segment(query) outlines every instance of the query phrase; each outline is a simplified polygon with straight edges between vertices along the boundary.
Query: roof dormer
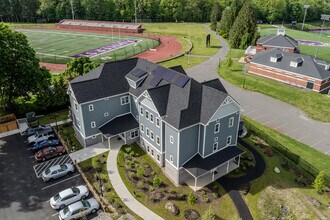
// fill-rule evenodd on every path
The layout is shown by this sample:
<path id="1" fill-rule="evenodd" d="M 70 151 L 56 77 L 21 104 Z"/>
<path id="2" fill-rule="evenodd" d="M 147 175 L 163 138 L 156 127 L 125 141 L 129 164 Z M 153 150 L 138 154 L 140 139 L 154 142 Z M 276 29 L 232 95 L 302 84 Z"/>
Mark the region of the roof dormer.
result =
<path id="1" fill-rule="evenodd" d="M 283 54 L 278 52 L 278 53 L 271 55 L 270 60 L 270 62 L 276 63 L 277 62 L 281 61 L 281 60 L 283 56 Z"/>
<path id="2" fill-rule="evenodd" d="M 299 66 L 302 66 L 303 60 L 303 58 L 301 57 L 299 57 L 294 60 L 290 62 L 290 66 L 292 67 L 296 67 L 295 68 Z"/>
<path id="3" fill-rule="evenodd" d="M 282 26 L 280 26 L 277 31 L 277 35 L 281 35 L 285 36 L 285 28 Z"/>
<path id="4" fill-rule="evenodd" d="M 148 75 L 147 71 L 145 71 L 139 68 L 136 68 L 134 69 L 126 75 L 127 82 L 129 83 L 130 87 L 134 88 L 135 89 L 139 86 Z"/>

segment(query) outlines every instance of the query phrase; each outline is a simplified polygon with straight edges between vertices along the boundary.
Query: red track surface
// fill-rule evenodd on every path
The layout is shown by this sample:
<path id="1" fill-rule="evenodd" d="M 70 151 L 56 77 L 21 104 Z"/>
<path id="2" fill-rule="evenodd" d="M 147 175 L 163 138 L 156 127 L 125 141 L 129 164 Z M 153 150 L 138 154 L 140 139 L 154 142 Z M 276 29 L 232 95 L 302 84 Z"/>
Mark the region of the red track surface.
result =
<path id="1" fill-rule="evenodd" d="M 133 57 L 137 57 L 146 59 L 150 61 L 155 62 L 163 60 L 169 58 L 178 54 L 182 48 L 182 45 L 178 42 L 176 41 L 177 37 L 173 36 L 160 36 L 160 39 L 161 43 L 157 48 L 156 46 L 156 51 L 146 51 L 142 53 L 135 56 Z M 62 72 L 66 69 L 66 65 L 64 64 L 60 64 L 44 63 L 40 62 L 40 66 L 44 66 L 51 71 L 58 72 Z M 61 28 L 60 30 L 78 32 L 101 33 L 105 33 L 112 34 L 112 33 L 104 31 L 94 31 L 96 30 L 90 31 L 81 29 L 73 29 L 75 30 Z M 47 28 L 50 29 L 55 30 L 59 30 L 58 28 Z"/>

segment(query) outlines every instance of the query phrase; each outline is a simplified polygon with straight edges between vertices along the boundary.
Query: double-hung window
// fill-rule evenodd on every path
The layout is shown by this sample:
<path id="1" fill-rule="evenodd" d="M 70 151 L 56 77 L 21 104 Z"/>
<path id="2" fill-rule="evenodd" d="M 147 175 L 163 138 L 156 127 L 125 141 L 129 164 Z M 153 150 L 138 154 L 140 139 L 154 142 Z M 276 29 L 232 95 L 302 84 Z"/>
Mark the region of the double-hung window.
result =
<path id="1" fill-rule="evenodd" d="M 142 123 L 140 126 L 140 131 L 143 132 L 144 132 L 144 125 Z"/>
<path id="2" fill-rule="evenodd" d="M 89 111 L 93 111 L 94 109 L 94 108 L 93 104 L 90 104 L 89 107 Z"/>
<path id="3" fill-rule="evenodd" d="M 130 134 L 131 138 L 135 138 L 138 137 L 138 130 L 134 131 L 133 130 Z"/>
<path id="4" fill-rule="evenodd" d="M 96 127 L 96 123 L 97 122 L 93 121 L 91 123 L 91 128 L 95 128 Z"/>
<path id="5" fill-rule="evenodd" d="M 160 127 L 160 120 L 157 116 L 156 118 L 156 126 L 159 127 Z"/>
<path id="6" fill-rule="evenodd" d="M 218 149 L 218 142 L 215 142 L 213 145 L 213 152 L 217 151 Z"/>
<path id="7" fill-rule="evenodd" d="M 172 136 L 170 136 L 170 143 L 173 144 L 174 142 L 174 137 Z"/>
<path id="8" fill-rule="evenodd" d="M 149 119 L 149 113 L 146 109 L 145 114 L 146 119 Z"/>
<path id="9" fill-rule="evenodd" d="M 150 113 L 150 122 L 152 122 L 153 124 L 154 120 L 153 115 L 154 114 Z"/>
<path id="10" fill-rule="evenodd" d="M 149 138 L 149 130 L 150 129 L 146 128 L 146 134 Z"/>
<path id="11" fill-rule="evenodd" d="M 227 146 L 230 145 L 232 140 L 232 136 L 228 136 L 227 139 L 226 144 Z"/>
<path id="12" fill-rule="evenodd" d="M 150 135 L 151 140 L 154 140 L 154 134 L 151 130 Z"/>
<path id="13" fill-rule="evenodd" d="M 160 140 L 159 136 L 156 136 L 156 142 L 159 146 L 160 144 Z"/>
<path id="14" fill-rule="evenodd" d="M 120 98 L 121 102 L 121 105 L 129 104 L 130 102 L 129 96 L 124 96 Z"/>
<path id="15" fill-rule="evenodd" d="M 143 112 L 143 107 L 140 107 L 140 115 L 143 116 L 144 115 Z"/>
<path id="16" fill-rule="evenodd" d="M 214 133 L 218 133 L 220 130 L 220 123 L 217 123 L 215 124 Z"/>
<path id="17" fill-rule="evenodd" d="M 234 124 L 234 117 L 231 117 L 229 120 L 229 127 L 232 127 Z"/>

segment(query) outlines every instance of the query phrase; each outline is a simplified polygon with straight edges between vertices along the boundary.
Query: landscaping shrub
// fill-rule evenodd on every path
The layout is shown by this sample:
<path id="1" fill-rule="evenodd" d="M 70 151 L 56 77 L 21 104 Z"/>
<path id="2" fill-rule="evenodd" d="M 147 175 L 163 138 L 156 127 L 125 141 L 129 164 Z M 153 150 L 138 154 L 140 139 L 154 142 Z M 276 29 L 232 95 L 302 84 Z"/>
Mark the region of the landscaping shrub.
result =
<path id="1" fill-rule="evenodd" d="M 137 187 L 141 189 L 144 188 L 144 183 L 142 181 L 138 181 L 140 182 L 137 182 Z"/>
<path id="2" fill-rule="evenodd" d="M 145 168 L 149 168 L 151 166 L 149 164 L 145 164 L 144 166 Z"/>
<path id="3" fill-rule="evenodd" d="M 270 157 L 273 156 L 274 152 L 273 154 L 273 151 L 271 147 L 266 147 L 264 152 L 266 155 Z"/>
<path id="4" fill-rule="evenodd" d="M 137 169 L 137 176 L 138 178 L 142 178 L 144 176 L 145 172 L 144 168 L 142 166 L 138 166 Z"/>
<path id="5" fill-rule="evenodd" d="M 179 199 L 183 200 L 183 198 L 184 200 L 186 195 L 184 193 L 180 193 L 182 194 L 179 194 Z"/>
<path id="6" fill-rule="evenodd" d="M 149 190 L 151 192 L 152 192 L 156 189 L 154 187 L 150 187 Z"/>
<path id="7" fill-rule="evenodd" d="M 136 176 L 137 175 L 133 172 L 129 172 L 129 174 L 128 174 L 130 179 L 134 179 Z"/>
<path id="8" fill-rule="evenodd" d="M 312 185 L 317 191 L 317 192 L 321 194 L 324 193 L 324 192 L 326 188 L 325 172 L 324 171 L 320 171 L 320 172 L 314 181 Z"/>
<path id="9" fill-rule="evenodd" d="M 125 164 L 125 169 L 129 171 L 130 170 L 132 169 L 132 165 L 128 163 Z"/>
<path id="10" fill-rule="evenodd" d="M 219 195 L 216 191 L 215 193 L 214 191 L 213 196 L 217 198 Z"/>
<path id="11" fill-rule="evenodd" d="M 125 150 L 126 153 L 129 154 L 130 154 L 130 153 L 132 150 L 132 148 L 130 147 L 126 147 Z"/>
<path id="12" fill-rule="evenodd" d="M 216 183 L 213 183 L 212 185 L 213 189 L 217 190 L 219 187 Z"/>
<path id="13" fill-rule="evenodd" d="M 152 170 L 151 175 L 155 176 L 153 175 L 156 175 L 156 173 L 157 172 L 153 171 Z"/>
<path id="14" fill-rule="evenodd" d="M 203 189 L 201 192 L 202 195 L 205 195 L 206 193 Z"/>
<path id="15" fill-rule="evenodd" d="M 132 151 L 128 154 L 131 156 L 134 156 L 135 152 L 134 154 L 134 151 Z"/>
<path id="16" fill-rule="evenodd" d="M 204 198 L 204 202 L 207 203 L 211 200 L 208 198 Z"/>
<path id="17" fill-rule="evenodd" d="M 196 203 L 197 199 L 191 192 L 187 199 L 189 205 L 194 205 Z"/>
<path id="18" fill-rule="evenodd" d="M 94 169 L 98 172 L 101 172 L 102 170 L 102 164 L 100 164 L 99 159 L 98 157 L 93 157 L 92 160 L 92 165 Z"/>
<path id="19" fill-rule="evenodd" d="M 156 175 L 153 179 L 153 186 L 158 187 L 160 186 L 162 182 L 161 183 L 161 179 L 157 176 Z"/>
<path id="20" fill-rule="evenodd" d="M 209 207 L 205 212 L 202 217 L 202 220 L 215 220 L 216 216 L 211 206 L 211 204 Z"/>

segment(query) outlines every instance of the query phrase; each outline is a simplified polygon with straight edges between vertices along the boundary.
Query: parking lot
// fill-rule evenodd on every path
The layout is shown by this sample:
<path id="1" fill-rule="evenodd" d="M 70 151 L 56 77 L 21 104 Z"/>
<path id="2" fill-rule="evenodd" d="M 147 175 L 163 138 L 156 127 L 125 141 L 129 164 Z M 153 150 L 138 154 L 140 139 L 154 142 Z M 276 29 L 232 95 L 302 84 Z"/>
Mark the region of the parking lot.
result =
<path id="1" fill-rule="evenodd" d="M 35 220 L 58 219 L 58 212 L 50 207 L 49 200 L 52 196 L 65 189 L 74 186 L 81 185 L 85 185 L 84 181 L 77 171 L 69 175 L 50 182 L 43 182 L 41 175 L 42 171 L 53 165 L 67 163 L 73 163 L 68 154 L 43 162 L 36 162 L 34 156 L 26 142 L 26 137 L 17 134 L 0 139 L 0 217 L 1 220 Z M 89 216 L 90 219 L 96 216 Z"/>

